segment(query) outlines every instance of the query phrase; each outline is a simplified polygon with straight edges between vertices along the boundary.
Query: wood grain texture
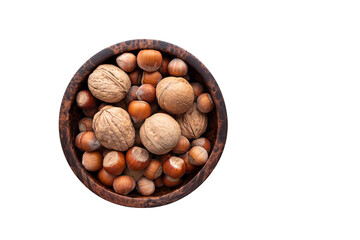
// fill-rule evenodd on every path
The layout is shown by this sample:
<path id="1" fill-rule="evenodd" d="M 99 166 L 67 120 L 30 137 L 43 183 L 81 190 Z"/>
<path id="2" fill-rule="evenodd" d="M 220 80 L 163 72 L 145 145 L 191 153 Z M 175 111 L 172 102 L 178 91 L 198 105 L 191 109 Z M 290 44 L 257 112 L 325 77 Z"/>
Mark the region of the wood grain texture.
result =
<path id="1" fill-rule="evenodd" d="M 227 133 L 227 116 L 225 104 L 221 91 L 214 78 L 209 71 L 198 59 L 188 52 L 181 48 L 172 44 L 157 40 L 139 39 L 122 42 L 109 47 L 101 51 L 89 59 L 76 73 L 70 82 L 64 94 L 60 110 L 59 123 L 59 128 L 60 138 L 64 154 L 72 170 L 83 184 L 93 192 L 99 196 L 111 202 L 125 206 L 134 207 L 154 207 L 168 204 L 182 198 L 190 193 L 200 186 L 212 172 L 219 160 L 223 151 L 225 145 Z M 209 122 L 208 129 L 204 134 L 209 140 L 213 146 L 208 160 L 205 165 L 189 175 L 185 175 L 183 182 L 178 186 L 174 188 L 169 188 L 163 187 L 156 190 L 153 196 L 141 196 L 134 191 L 126 196 L 120 195 L 116 193 L 111 189 L 104 186 L 96 179 L 95 175 L 90 173 L 85 170 L 81 163 L 81 157 L 82 153 L 74 147 L 74 140 L 79 131 L 77 127 L 79 121 L 83 116 L 80 109 L 76 105 L 75 98 L 78 91 L 87 88 L 86 84 L 89 74 L 99 65 L 105 63 L 111 63 L 116 65 L 115 60 L 118 55 L 124 52 L 132 52 L 136 54 L 140 49 L 155 49 L 161 51 L 164 55 L 181 58 L 188 64 L 191 81 L 196 81 L 201 83 L 206 91 L 210 93 L 214 101 L 215 106 L 213 111 L 209 113 Z"/>

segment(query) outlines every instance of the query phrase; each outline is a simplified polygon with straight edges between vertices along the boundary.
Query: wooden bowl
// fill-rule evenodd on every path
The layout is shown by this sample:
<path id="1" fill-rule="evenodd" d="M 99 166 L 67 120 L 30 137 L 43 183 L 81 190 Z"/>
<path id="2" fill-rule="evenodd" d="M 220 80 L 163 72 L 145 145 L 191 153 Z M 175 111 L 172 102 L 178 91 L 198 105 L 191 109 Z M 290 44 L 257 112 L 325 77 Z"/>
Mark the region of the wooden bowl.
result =
<path id="1" fill-rule="evenodd" d="M 225 104 L 220 90 L 215 80 L 209 71 L 198 59 L 188 52 L 181 48 L 172 44 L 156 40 L 140 39 L 122 42 L 104 49 L 89 59 L 76 73 L 70 82 L 64 94 L 60 110 L 59 123 L 59 129 L 61 142 L 64 154 L 72 170 L 84 185 L 99 196 L 111 202 L 125 206 L 136 207 L 152 207 L 164 205 L 180 199 L 193 191 L 206 180 L 217 164 L 224 148 L 227 134 L 227 117 Z M 82 111 L 78 108 L 75 100 L 77 92 L 87 88 L 87 79 L 90 73 L 100 64 L 109 63 L 116 65 L 116 57 L 124 52 L 132 52 L 136 54 L 140 49 L 155 49 L 161 51 L 163 55 L 180 58 L 188 64 L 190 80 L 199 82 L 203 85 L 204 91 L 210 93 L 214 101 L 214 110 L 208 114 L 208 128 L 204 135 L 211 143 L 212 147 L 208 160 L 205 165 L 190 174 L 185 175 L 181 184 L 174 188 L 166 188 L 168 187 L 157 188 L 152 196 L 142 196 L 137 193 L 136 190 L 125 196 L 118 194 L 111 189 L 106 187 L 96 179 L 96 173 L 91 173 L 85 170 L 81 163 L 82 153 L 74 145 L 74 140 L 79 132 L 78 125 L 79 120 L 83 117 Z"/>

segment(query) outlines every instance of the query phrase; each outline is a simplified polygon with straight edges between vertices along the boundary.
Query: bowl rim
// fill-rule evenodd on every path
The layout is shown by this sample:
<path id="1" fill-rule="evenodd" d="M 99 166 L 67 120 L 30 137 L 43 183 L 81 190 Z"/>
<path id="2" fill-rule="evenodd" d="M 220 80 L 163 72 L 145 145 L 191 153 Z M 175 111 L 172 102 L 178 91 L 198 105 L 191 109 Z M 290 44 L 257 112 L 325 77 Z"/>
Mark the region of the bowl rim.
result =
<path id="1" fill-rule="evenodd" d="M 61 104 L 59 118 L 59 131 L 62 148 L 66 159 L 71 168 L 80 181 L 89 189 L 97 195 L 104 199 L 116 204 L 131 207 L 155 207 L 165 205 L 176 201 L 188 195 L 202 184 L 212 172 L 220 159 L 226 142 L 227 132 L 227 116 L 225 103 L 220 89 L 216 81 L 208 69 L 193 55 L 180 47 L 170 43 L 159 40 L 145 39 L 135 39 L 118 43 L 104 49 L 93 56 L 82 65 L 75 74 L 69 83 L 65 91 Z M 158 196 L 151 196 L 135 198 L 128 196 L 118 194 L 106 188 L 98 183 L 84 168 L 76 156 L 74 143 L 71 140 L 69 113 L 72 105 L 75 101 L 75 93 L 79 91 L 81 84 L 94 69 L 105 61 L 124 52 L 141 50 L 143 49 L 154 49 L 167 54 L 175 56 L 183 60 L 193 68 L 204 79 L 204 83 L 207 87 L 214 101 L 217 118 L 217 129 L 215 142 L 211 153 L 207 162 L 201 169 L 189 182 L 178 188 L 164 195 Z"/>

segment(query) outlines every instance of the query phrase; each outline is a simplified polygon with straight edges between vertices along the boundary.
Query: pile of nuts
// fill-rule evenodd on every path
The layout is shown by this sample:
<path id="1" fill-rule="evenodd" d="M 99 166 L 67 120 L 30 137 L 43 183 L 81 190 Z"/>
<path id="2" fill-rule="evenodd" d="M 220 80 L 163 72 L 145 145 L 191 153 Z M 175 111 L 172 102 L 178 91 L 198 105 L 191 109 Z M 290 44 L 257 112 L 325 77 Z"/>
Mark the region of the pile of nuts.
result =
<path id="1" fill-rule="evenodd" d="M 127 51 L 116 58 L 117 66 L 110 64 L 104 64 L 97 67 L 89 76 L 87 82 L 88 90 L 80 90 L 76 96 L 76 103 L 85 116 L 79 122 L 79 133 L 75 139 L 75 147 L 84 152 L 82 156 L 82 164 L 87 171 L 96 172 L 98 179 L 104 186 L 112 187 L 115 192 L 125 195 L 136 189 L 139 194 L 147 196 L 153 194 L 156 187 L 174 187 L 180 184 L 182 180 L 182 176 L 195 170 L 206 163 L 211 147 L 209 140 L 202 136 L 207 129 L 208 121 L 207 113 L 213 110 L 214 104 L 210 94 L 204 93 L 204 89 L 200 83 L 196 82 L 189 83 L 188 66 L 184 61 L 178 58 L 171 59 L 157 50 L 147 49 L 134 54 Z"/>

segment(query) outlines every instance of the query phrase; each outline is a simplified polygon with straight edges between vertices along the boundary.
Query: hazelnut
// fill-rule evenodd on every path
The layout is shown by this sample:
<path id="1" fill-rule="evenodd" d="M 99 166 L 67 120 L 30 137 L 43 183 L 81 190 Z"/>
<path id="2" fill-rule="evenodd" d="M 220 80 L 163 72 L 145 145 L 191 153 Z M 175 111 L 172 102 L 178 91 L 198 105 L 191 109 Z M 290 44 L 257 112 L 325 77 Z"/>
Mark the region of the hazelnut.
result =
<path id="1" fill-rule="evenodd" d="M 134 54 L 130 53 L 124 53 L 120 55 L 116 58 L 116 60 L 117 64 L 120 68 L 126 72 L 130 72 L 134 71 L 137 65 L 136 64 L 136 57 Z"/>
<path id="2" fill-rule="evenodd" d="M 198 96 L 202 93 L 203 93 L 204 90 L 201 84 L 197 82 L 193 82 L 192 84 L 191 82 L 191 86 L 192 86 L 195 98 L 196 100 Z"/>
<path id="3" fill-rule="evenodd" d="M 165 174 L 163 178 L 163 184 L 167 187 L 174 187 L 180 184 L 182 180 L 181 178 L 173 178 Z"/>
<path id="4" fill-rule="evenodd" d="M 104 158 L 108 153 L 112 151 L 112 150 L 105 148 L 104 149 L 103 147 L 102 154 Z"/>
<path id="5" fill-rule="evenodd" d="M 175 58 L 171 60 L 168 65 L 168 72 L 170 75 L 180 77 L 186 75 L 188 71 L 188 67 L 186 63 L 182 60 L 178 58 Z"/>
<path id="6" fill-rule="evenodd" d="M 141 77 L 141 84 L 152 84 L 155 88 L 160 81 L 161 81 L 162 77 L 162 76 L 159 71 L 151 72 L 146 72 L 144 71 Z"/>
<path id="7" fill-rule="evenodd" d="M 136 93 L 137 99 L 148 102 L 149 103 L 153 102 L 155 99 L 155 87 L 153 85 L 149 84 L 142 84 L 138 89 Z"/>
<path id="8" fill-rule="evenodd" d="M 109 151 L 111 152 L 107 153 L 103 160 L 103 167 L 109 174 L 114 175 L 120 175 L 124 170 L 126 166 L 125 157 L 123 153 L 116 151 Z"/>
<path id="9" fill-rule="evenodd" d="M 171 153 L 165 153 L 167 154 L 159 155 L 158 154 L 157 159 L 163 163 L 164 161 L 173 156 Z"/>
<path id="10" fill-rule="evenodd" d="M 90 118 L 94 117 L 94 116 L 97 112 L 98 110 L 96 106 L 95 108 L 91 108 L 89 109 L 83 108 L 82 111 L 83 112 L 85 116 Z"/>
<path id="11" fill-rule="evenodd" d="M 199 146 L 193 146 L 188 153 L 188 159 L 191 164 L 199 166 L 205 164 L 208 158 L 208 152 L 203 147 Z"/>
<path id="12" fill-rule="evenodd" d="M 102 162 L 103 158 L 101 153 L 96 151 L 94 152 L 85 152 L 82 157 L 82 164 L 86 170 L 91 171 L 97 171 L 101 169 L 102 167 Z"/>
<path id="13" fill-rule="evenodd" d="M 186 153 L 180 156 L 183 160 L 184 160 L 186 168 L 185 174 L 186 173 L 190 173 L 194 171 L 197 167 L 197 166 L 190 163 L 188 159 L 188 153 Z"/>
<path id="14" fill-rule="evenodd" d="M 140 127 L 140 135 L 141 141 L 148 151 L 154 154 L 161 155 L 166 153 L 170 151 L 175 147 L 179 140 L 181 133 L 179 125 L 173 118 L 166 114 L 162 113 L 156 113 L 145 120 L 144 124 Z"/>
<path id="15" fill-rule="evenodd" d="M 93 131 L 92 126 L 92 119 L 88 117 L 86 117 L 82 118 L 79 122 L 78 127 L 79 125 L 79 130 L 80 132 Z"/>
<path id="16" fill-rule="evenodd" d="M 209 154 L 211 149 L 211 144 L 209 140 L 207 138 L 203 137 L 200 138 L 196 139 L 192 141 L 191 146 L 192 147 L 196 146 L 200 146 L 204 148 Z"/>
<path id="17" fill-rule="evenodd" d="M 214 105 L 211 95 L 207 93 L 203 93 L 199 95 L 197 99 L 197 107 L 200 112 L 204 113 L 208 113 L 213 109 Z"/>
<path id="18" fill-rule="evenodd" d="M 79 149 L 83 151 L 87 151 L 89 152 L 97 150 L 101 145 L 100 143 L 97 139 L 94 133 L 95 132 L 89 131 L 87 132 L 82 132 L 78 134 L 75 140 L 75 146 Z"/>
<path id="19" fill-rule="evenodd" d="M 141 179 L 144 175 L 143 174 L 143 170 L 134 171 L 127 167 L 127 169 L 126 167 L 123 174 L 129 176 L 133 178 L 135 182 L 136 182 Z"/>
<path id="20" fill-rule="evenodd" d="M 163 170 L 165 174 L 173 178 L 178 178 L 182 177 L 185 173 L 186 169 L 185 163 L 183 159 L 178 157 L 173 156 L 166 160 L 163 164 Z"/>
<path id="21" fill-rule="evenodd" d="M 134 145 L 135 141 L 135 130 L 132 123 L 129 115 L 124 109 L 117 107 L 106 106 L 96 113 L 93 119 L 93 127 L 96 137 L 101 144 L 105 147 L 109 149 L 120 151 L 125 151 Z"/>
<path id="22" fill-rule="evenodd" d="M 186 153 L 189 149 L 190 148 L 190 144 L 189 140 L 185 137 L 181 135 L 179 140 L 176 146 L 172 149 L 173 153 L 178 154 L 182 154 Z"/>
<path id="23" fill-rule="evenodd" d="M 125 100 L 123 100 L 112 104 L 113 106 L 122 108 L 123 109 L 126 111 L 127 111 L 127 103 L 126 105 Z"/>
<path id="24" fill-rule="evenodd" d="M 163 177 L 161 176 L 157 178 L 154 180 L 154 183 L 157 188 L 158 187 L 163 187 L 164 185 L 163 181 Z"/>
<path id="25" fill-rule="evenodd" d="M 110 103 L 118 102 L 122 100 L 127 94 L 130 89 L 131 85 L 130 79 L 126 72 L 115 66 L 110 64 L 104 64 L 99 66 L 89 75 L 88 80 L 88 85 L 89 89 L 93 96 L 102 101 Z"/>
<path id="26" fill-rule="evenodd" d="M 141 74 L 139 69 L 137 69 L 132 72 L 128 74 L 132 85 L 140 85 L 141 81 Z"/>
<path id="27" fill-rule="evenodd" d="M 193 104 L 190 108 L 185 114 L 177 116 L 176 120 L 177 120 L 180 126 L 181 130 L 181 134 L 190 140 L 193 139 L 198 138 L 205 132 L 207 127 L 208 121 L 207 115 L 197 110 L 196 103 L 193 103 Z"/>
<path id="28" fill-rule="evenodd" d="M 127 106 L 128 105 L 132 102 L 132 101 L 137 100 L 137 96 L 136 93 L 139 88 L 139 86 L 135 86 L 137 85 L 133 86 L 132 86 L 129 91 L 124 100 Z"/>
<path id="29" fill-rule="evenodd" d="M 126 156 L 126 161 L 128 168 L 130 168 L 132 170 L 137 171 L 145 169 L 148 165 L 150 161 L 150 155 L 148 151 L 144 148 L 138 147 L 139 146 L 134 146 L 127 151 Z"/>
<path id="30" fill-rule="evenodd" d="M 117 177 L 110 174 L 102 168 L 98 173 L 98 175 L 97 175 L 100 182 L 104 185 L 108 187 L 112 186 L 115 178 Z"/>
<path id="31" fill-rule="evenodd" d="M 182 114 L 189 110 L 191 106 L 194 101 L 194 95 L 192 87 L 184 78 L 176 77 L 167 77 L 160 81 L 156 88 L 156 95 L 159 106 L 167 112 L 174 114 Z"/>
<path id="32" fill-rule="evenodd" d="M 149 72 L 153 72 L 158 70 L 162 62 L 162 56 L 160 52 L 156 50 L 150 49 L 145 49 L 147 50 L 142 50 L 138 53 L 137 58 L 137 63 L 139 67 L 145 71 Z"/>
<path id="33" fill-rule="evenodd" d="M 149 164 L 144 171 L 144 176 L 149 179 L 152 180 L 154 180 L 156 178 L 160 177 L 160 176 L 162 173 L 163 167 L 162 169 L 162 164 L 159 160 L 153 159 L 152 159 Z"/>
<path id="34" fill-rule="evenodd" d="M 78 92 L 76 96 L 76 102 L 78 106 L 79 107 L 83 109 L 89 109 L 96 108 L 97 105 L 96 100 L 92 94 L 87 90 L 82 90 Z"/>
<path id="35" fill-rule="evenodd" d="M 160 68 L 159 67 L 159 72 L 164 76 L 166 76 L 168 73 L 168 66 L 170 59 L 168 57 L 164 56 L 163 57 L 162 62 Z"/>
<path id="36" fill-rule="evenodd" d="M 118 193 L 123 195 L 127 195 L 129 193 L 135 188 L 136 184 L 133 178 L 129 176 L 125 175 L 123 175 L 115 178 L 113 182 L 113 187 L 114 191 Z"/>
<path id="37" fill-rule="evenodd" d="M 128 111 L 134 123 L 138 123 L 144 120 L 150 116 L 151 114 L 151 109 L 150 105 L 146 102 L 145 101 L 141 101 L 135 100 L 130 103 L 128 107 Z"/>
<path id="38" fill-rule="evenodd" d="M 155 185 L 153 181 L 148 179 L 144 177 L 143 176 L 136 184 L 136 188 L 139 194 L 146 196 L 151 195 L 155 190 Z"/>

